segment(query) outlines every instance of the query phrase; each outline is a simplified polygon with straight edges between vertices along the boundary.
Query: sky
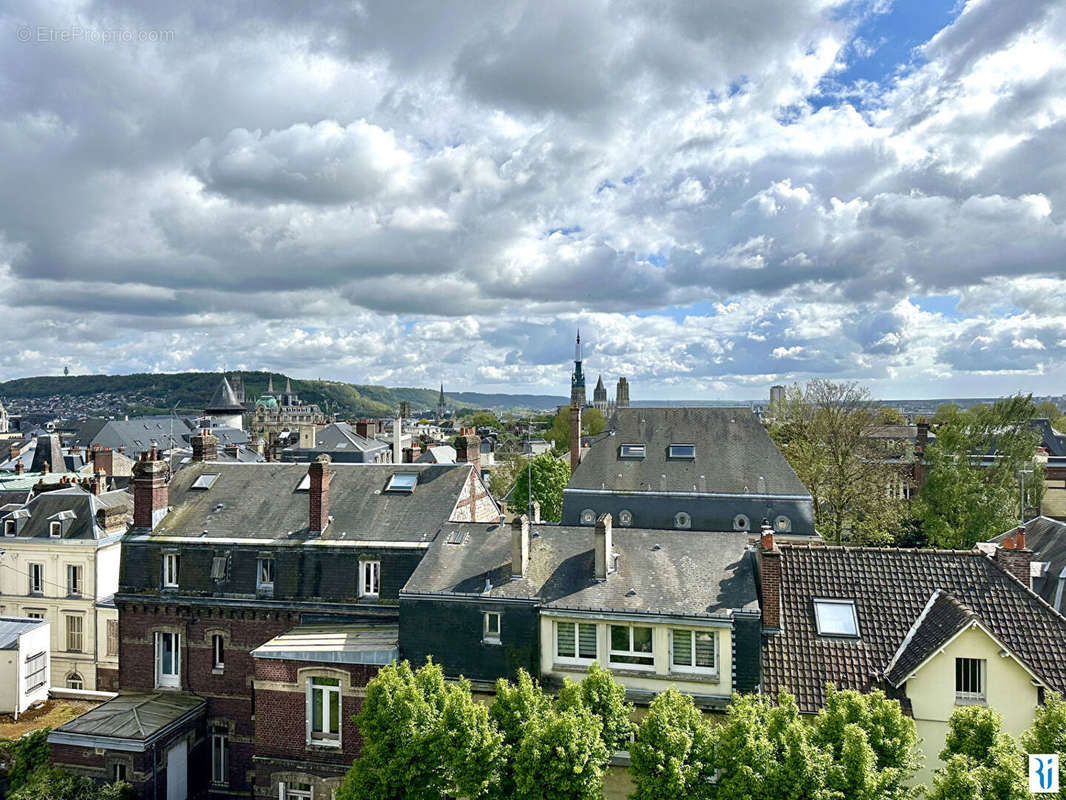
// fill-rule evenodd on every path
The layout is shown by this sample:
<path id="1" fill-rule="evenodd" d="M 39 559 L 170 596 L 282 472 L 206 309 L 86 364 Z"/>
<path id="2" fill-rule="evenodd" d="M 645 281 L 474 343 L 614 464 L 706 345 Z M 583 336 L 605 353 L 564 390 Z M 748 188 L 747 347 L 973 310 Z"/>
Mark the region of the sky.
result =
<path id="1" fill-rule="evenodd" d="M 7 3 L 0 14 L 0 379 L 62 373 L 259 369 L 359 383 L 567 395 L 575 330 L 581 328 L 590 382 L 628 377 L 632 399 L 762 399 L 771 385 L 819 378 L 860 381 L 882 398 L 1066 393 L 1066 3 L 1041 0 L 607 0 L 314 2 L 69 2 Z"/>

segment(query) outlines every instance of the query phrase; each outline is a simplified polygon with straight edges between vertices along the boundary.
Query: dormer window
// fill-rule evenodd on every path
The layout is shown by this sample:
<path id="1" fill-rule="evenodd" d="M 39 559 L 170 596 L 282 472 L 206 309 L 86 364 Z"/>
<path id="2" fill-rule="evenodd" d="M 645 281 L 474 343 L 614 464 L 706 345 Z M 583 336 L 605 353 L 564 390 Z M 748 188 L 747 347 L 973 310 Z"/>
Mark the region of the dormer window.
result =
<path id="1" fill-rule="evenodd" d="M 627 459 L 644 459 L 646 452 L 646 448 L 644 444 L 621 444 L 619 451 L 619 457 Z"/>
<path id="2" fill-rule="evenodd" d="M 672 459 L 695 459 L 695 444 L 670 444 L 668 448 L 668 457 Z"/>
<path id="3" fill-rule="evenodd" d="M 16 534 L 16 527 L 17 529 L 16 521 L 12 519 L 4 520 L 4 535 L 7 537 L 14 537 Z"/>
<path id="4" fill-rule="evenodd" d="M 164 588 L 177 588 L 179 584 L 179 554 L 175 552 L 163 554 L 163 565 L 162 584 Z"/>
<path id="5" fill-rule="evenodd" d="M 404 492 L 409 493 L 413 492 L 417 485 L 418 477 L 417 473 L 397 473 L 392 475 L 386 488 L 386 491 Z"/>
<path id="6" fill-rule="evenodd" d="M 786 533 L 791 531 L 791 520 L 786 515 L 778 515 L 774 521 L 774 530 L 778 533 Z"/>
<path id="7" fill-rule="evenodd" d="M 49 534 L 51 538 L 60 538 L 62 534 L 62 523 L 59 521 L 52 521 L 49 525 Z"/>
<path id="8" fill-rule="evenodd" d="M 822 636 L 849 637 L 857 638 L 859 634 L 854 600 L 824 599 L 814 599 L 814 607 L 818 634 Z"/>

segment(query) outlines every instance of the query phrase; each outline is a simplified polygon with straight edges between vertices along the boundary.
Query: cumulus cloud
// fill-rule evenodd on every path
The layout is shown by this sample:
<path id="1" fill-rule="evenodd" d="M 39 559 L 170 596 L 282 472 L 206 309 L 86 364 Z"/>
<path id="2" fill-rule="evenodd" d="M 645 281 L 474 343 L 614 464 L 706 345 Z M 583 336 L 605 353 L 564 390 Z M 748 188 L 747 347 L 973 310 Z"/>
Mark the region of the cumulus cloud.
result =
<path id="1" fill-rule="evenodd" d="M 1066 7 L 1032 0 L 1003 4 L 970 0 L 906 62 L 848 85 L 847 68 L 879 53 L 894 31 L 877 27 L 885 4 L 809 0 L 689 3 L 598 0 L 477 4 L 320 3 L 301 11 L 281 2 L 129 5 L 112 0 L 24 4 L 0 12 L 0 269 L 6 320 L 0 339 L 0 378 L 62 370 L 119 371 L 258 366 L 359 381 L 566 393 L 570 339 L 579 324 L 587 333 L 591 369 L 630 376 L 636 397 L 762 396 L 768 383 L 818 376 L 863 379 L 884 395 L 1050 391 L 1062 378 L 1066 176 Z M 167 31 L 164 41 L 19 40 L 24 29 Z M 937 310 L 926 298 L 955 297 L 952 311 Z"/>

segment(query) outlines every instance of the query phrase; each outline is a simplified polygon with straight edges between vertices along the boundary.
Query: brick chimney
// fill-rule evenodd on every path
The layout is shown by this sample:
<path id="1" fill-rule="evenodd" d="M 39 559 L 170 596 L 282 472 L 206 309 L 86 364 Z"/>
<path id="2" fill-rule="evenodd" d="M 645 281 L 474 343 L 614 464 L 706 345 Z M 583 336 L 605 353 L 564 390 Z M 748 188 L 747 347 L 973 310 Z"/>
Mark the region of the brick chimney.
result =
<path id="1" fill-rule="evenodd" d="M 580 462 L 581 454 L 581 409 L 578 405 L 574 404 L 570 406 L 570 461 L 571 473 L 575 472 Z"/>
<path id="2" fill-rule="evenodd" d="M 532 504 L 532 511 L 533 517 L 532 522 L 535 524 L 541 524 L 541 506 L 538 500 L 534 500 Z"/>
<path id="3" fill-rule="evenodd" d="M 192 460 L 197 462 L 214 461 L 218 460 L 218 438 L 207 429 L 202 429 L 201 432 L 191 437 L 192 456 Z"/>
<path id="4" fill-rule="evenodd" d="M 916 449 L 918 453 L 923 453 L 927 446 L 930 426 L 929 423 L 923 420 L 916 423 Z"/>
<path id="5" fill-rule="evenodd" d="M 133 468 L 134 520 L 134 527 L 153 530 L 167 513 L 169 501 L 168 482 L 169 468 L 165 461 L 160 459 L 154 447 L 151 451 L 143 452 Z"/>
<path id="6" fill-rule="evenodd" d="M 21 475 L 24 471 L 24 466 L 21 460 L 20 460 L 15 463 L 14 471 L 16 475 Z"/>
<path id="7" fill-rule="evenodd" d="M 11 443 L 9 446 L 9 460 L 13 460 L 18 458 L 21 452 L 19 447 L 17 443 Z"/>
<path id="8" fill-rule="evenodd" d="M 594 563 L 595 577 L 597 581 L 605 581 L 609 573 L 614 572 L 612 537 L 612 516 L 608 513 L 603 513 L 596 521 L 594 536 Z"/>
<path id="9" fill-rule="evenodd" d="M 227 444 L 224 448 L 224 452 L 229 456 L 235 459 L 239 457 L 239 445 L 235 444 Z"/>
<path id="10" fill-rule="evenodd" d="M 326 528 L 329 521 L 329 486 L 331 475 L 329 467 L 330 459 L 328 455 L 322 453 L 310 465 L 308 473 L 310 477 L 309 494 L 309 531 L 313 533 L 322 533 Z"/>
<path id="11" fill-rule="evenodd" d="M 475 469 L 479 476 L 481 475 L 480 452 L 480 438 L 475 434 L 471 432 L 465 432 L 455 439 L 456 459 L 457 463 L 470 463 Z"/>
<path id="12" fill-rule="evenodd" d="M 106 490 L 107 472 L 98 466 L 94 471 L 93 479 L 90 483 L 90 492 L 94 495 L 100 495 Z"/>
<path id="13" fill-rule="evenodd" d="M 93 463 L 96 470 L 102 470 L 109 475 L 114 475 L 114 452 L 110 448 L 102 449 L 94 448 L 91 453 Z"/>
<path id="14" fill-rule="evenodd" d="M 512 578 L 521 578 L 527 574 L 529 557 L 529 538 L 530 534 L 529 519 L 525 514 L 513 519 L 511 524 L 512 534 L 511 554 Z"/>
<path id="15" fill-rule="evenodd" d="M 782 576 L 781 552 L 776 546 L 774 534 L 768 520 L 763 520 L 759 544 L 757 551 L 760 603 L 764 628 L 779 629 L 781 625 L 782 603 L 781 592 Z"/>
<path id="16" fill-rule="evenodd" d="M 1015 530 L 1014 535 L 1006 537 L 1001 546 L 997 547 L 994 554 L 994 559 L 1009 572 L 1019 579 L 1027 587 L 1032 589 L 1030 565 L 1032 560 L 1033 552 L 1026 547 L 1025 527 L 1019 526 Z"/>

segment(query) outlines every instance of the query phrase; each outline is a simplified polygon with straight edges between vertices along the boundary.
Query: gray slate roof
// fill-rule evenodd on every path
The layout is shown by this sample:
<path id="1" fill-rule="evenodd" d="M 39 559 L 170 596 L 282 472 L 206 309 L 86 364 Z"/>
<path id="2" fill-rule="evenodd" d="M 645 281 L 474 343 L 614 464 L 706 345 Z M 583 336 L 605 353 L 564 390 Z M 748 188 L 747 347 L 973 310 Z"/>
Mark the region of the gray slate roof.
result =
<path id="1" fill-rule="evenodd" d="M 796 696 L 801 711 L 814 713 L 823 705 L 826 682 L 833 682 L 837 687 L 868 691 L 881 685 L 884 672 L 933 593 L 939 588 L 979 616 L 988 629 L 1053 690 L 1066 690 L 1066 620 L 989 557 L 978 551 L 910 550 L 779 544 L 782 561 L 782 634 L 763 636 L 763 676 L 765 691 L 774 696 L 783 688 Z M 818 636 L 813 607 L 814 598 L 854 600 L 860 637 L 852 641 Z"/>
<path id="2" fill-rule="evenodd" d="M 252 464 L 225 462 L 196 462 L 177 472 L 170 483 L 170 513 L 156 526 L 153 536 L 202 537 L 228 537 L 274 539 L 307 537 L 309 492 L 296 490 L 308 472 L 308 464 L 271 462 Z M 319 538 L 353 541 L 429 541 L 450 517 L 472 468 L 468 465 L 376 465 L 330 464 L 329 513 L 335 518 Z M 413 473 L 419 474 L 417 488 L 411 493 L 384 491 L 393 473 Z M 219 475 L 208 490 L 190 488 L 200 475 L 211 473 Z"/>
<path id="3" fill-rule="evenodd" d="M 110 420 L 86 442 L 79 442 L 83 447 L 96 445 L 118 451 L 121 446 L 126 449 L 126 455 L 135 458 L 139 453 L 150 449 L 154 446 L 164 450 L 180 447 L 193 432 L 186 419 L 162 415 L 138 417 L 127 420 Z"/>
<path id="4" fill-rule="evenodd" d="M 210 401 L 205 408 L 207 413 L 218 412 L 228 412 L 241 413 L 245 411 L 244 407 L 238 400 L 227 378 L 223 376 Z"/>
<path id="5" fill-rule="evenodd" d="M 1033 575 L 1033 590 L 1057 610 L 1061 612 L 1066 611 L 1066 523 L 1043 516 L 1025 522 L 1026 546 L 1033 551 L 1034 567 L 1040 562 L 1039 571 Z M 1013 536 L 1016 528 L 1012 528 L 992 540 L 1000 544 L 1007 536 Z"/>
<path id="6" fill-rule="evenodd" d="M 125 510 L 128 518 L 132 516 L 133 497 L 126 491 L 111 491 L 95 496 L 76 485 L 68 488 L 43 492 L 35 496 L 22 507 L 30 513 L 15 539 L 34 538 L 50 539 L 50 523 L 60 514 L 73 515 L 60 538 L 64 540 L 96 540 L 105 538 L 115 534 L 105 532 L 97 523 L 97 512 L 103 509 L 120 508 Z M 15 511 L 0 512 L 0 521 L 17 512 Z"/>
<path id="7" fill-rule="evenodd" d="M 315 449 L 325 451 L 344 449 L 353 449 L 362 451 L 383 449 L 389 446 L 380 441 L 371 440 L 357 434 L 348 423 L 336 422 L 325 426 L 315 433 Z"/>
<path id="8" fill-rule="evenodd" d="M 49 735 L 49 742 L 55 738 L 61 740 L 68 736 L 95 736 L 148 742 L 167 727 L 185 717 L 206 709 L 206 701 L 196 695 L 173 692 L 161 692 L 148 694 L 122 694 L 58 727 Z"/>
<path id="9" fill-rule="evenodd" d="M 18 638 L 25 633 L 40 626 L 48 624 L 46 620 L 15 617 L 0 617 L 0 650 L 11 650 L 17 648 Z"/>
<path id="10" fill-rule="evenodd" d="M 475 595 L 486 598 L 528 598 L 554 609 L 604 609 L 634 613 L 689 615 L 727 615 L 732 610 L 758 611 L 751 556 L 746 535 L 729 533 L 703 536 L 686 532 L 613 528 L 612 549 L 619 555 L 618 570 L 602 582 L 595 581 L 593 560 L 594 528 L 547 525 L 531 525 L 529 567 L 525 578 L 511 579 L 511 525 L 454 524 L 445 526 L 405 586 L 404 593 Z M 448 544 L 449 533 L 467 533 L 463 544 Z"/>
<path id="11" fill-rule="evenodd" d="M 595 439 L 568 484 L 568 488 L 633 491 L 718 492 L 810 496 L 808 491 L 750 409 L 711 407 L 685 408 L 638 408 L 619 408 L 611 418 L 607 432 Z M 670 444 L 695 444 L 695 459 L 669 459 L 666 451 Z M 623 444 L 645 444 L 647 454 L 641 460 L 619 458 L 619 447 Z"/>

